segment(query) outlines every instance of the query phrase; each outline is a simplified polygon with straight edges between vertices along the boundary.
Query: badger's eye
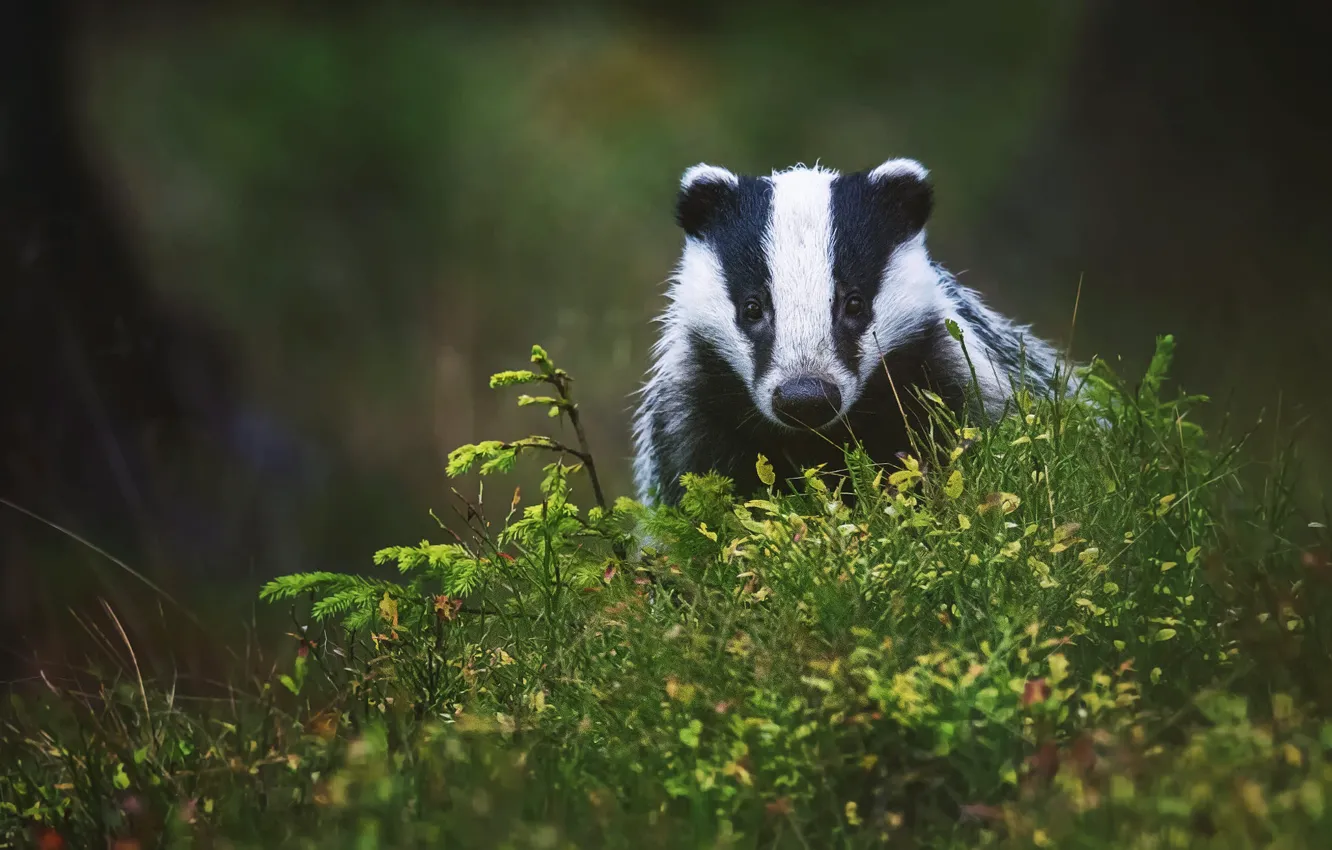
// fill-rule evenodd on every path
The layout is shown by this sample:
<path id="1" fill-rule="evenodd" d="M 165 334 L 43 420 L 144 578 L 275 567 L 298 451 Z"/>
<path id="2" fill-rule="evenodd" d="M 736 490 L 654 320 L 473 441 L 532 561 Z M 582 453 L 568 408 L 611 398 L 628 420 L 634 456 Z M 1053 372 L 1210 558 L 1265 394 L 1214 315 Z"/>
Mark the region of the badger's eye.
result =
<path id="1" fill-rule="evenodd" d="M 848 297 L 843 308 L 846 316 L 857 316 L 863 314 L 865 307 L 865 303 L 861 296 L 854 294 Z"/>
<path id="2" fill-rule="evenodd" d="M 764 314 L 763 306 L 757 300 L 751 299 L 745 303 L 743 310 L 743 315 L 746 320 L 750 322 L 756 322 L 762 319 Z"/>

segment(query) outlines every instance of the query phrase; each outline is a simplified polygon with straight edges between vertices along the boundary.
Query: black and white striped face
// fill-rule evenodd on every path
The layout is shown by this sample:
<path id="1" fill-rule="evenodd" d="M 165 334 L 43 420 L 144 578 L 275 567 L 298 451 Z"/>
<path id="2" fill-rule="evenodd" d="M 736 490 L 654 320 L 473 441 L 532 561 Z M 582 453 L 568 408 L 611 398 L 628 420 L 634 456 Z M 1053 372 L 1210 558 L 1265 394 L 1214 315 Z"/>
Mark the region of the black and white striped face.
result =
<path id="1" fill-rule="evenodd" d="M 915 161 L 895 158 L 870 171 L 842 175 L 828 169 L 798 167 L 763 177 L 742 176 L 707 164 L 686 171 L 677 202 L 677 220 L 687 236 L 684 253 L 672 290 L 667 329 L 701 338 L 719 353 L 748 389 L 756 408 L 771 422 L 791 428 L 824 428 L 853 407 L 884 354 L 908 343 L 938 314 L 940 297 L 922 233 L 931 210 L 932 196 L 925 169 Z"/>

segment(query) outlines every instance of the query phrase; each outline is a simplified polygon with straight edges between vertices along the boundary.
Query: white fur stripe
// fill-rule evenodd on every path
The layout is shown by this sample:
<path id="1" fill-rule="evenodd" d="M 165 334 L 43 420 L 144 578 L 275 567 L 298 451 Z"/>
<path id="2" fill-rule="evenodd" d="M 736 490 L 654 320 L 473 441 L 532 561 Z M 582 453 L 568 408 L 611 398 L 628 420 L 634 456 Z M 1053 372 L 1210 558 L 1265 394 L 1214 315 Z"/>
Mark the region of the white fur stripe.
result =
<path id="1" fill-rule="evenodd" d="M 833 228 L 830 187 L 838 172 L 816 167 L 774 173 L 771 217 L 764 244 L 770 271 L 775 330 L 771 367 L 754 388 L 755 402 L 766 415 L 775 419 L 771 405 L 772 392 L 783 381 L 803 376 L 815 376 L 836 382 L 845 400 L 854 400 L 859 391 L 856 380 L 836 358 L 832 322 L 832 303 L 836 293 L 833 278 Z"/>
<path id="2" fill-rule="evenodd" d="M 922 233 L 895 249 L 884 270 L 882 282 L 874 301 L 874 322 L 861 339 L 861 380 L 867 380 L 880 367 L 880 359 L 894 350 L 912 342 L 921 325 L 922 317 L 936 316 L 945 300 L 937 285 L 937 274 L 925 247 L 924 234 Z"/>

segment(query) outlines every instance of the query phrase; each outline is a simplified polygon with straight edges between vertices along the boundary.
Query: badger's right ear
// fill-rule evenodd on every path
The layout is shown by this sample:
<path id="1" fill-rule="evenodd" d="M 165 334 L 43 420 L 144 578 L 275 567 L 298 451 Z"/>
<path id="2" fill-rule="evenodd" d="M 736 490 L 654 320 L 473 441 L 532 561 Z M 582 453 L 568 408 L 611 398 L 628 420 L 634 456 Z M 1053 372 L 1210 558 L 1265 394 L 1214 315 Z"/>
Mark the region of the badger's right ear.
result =
<path id="1" fill-rule="evenodd" d="M 728 205 L 739 185 L 739 178 L 727 169 L 700 163 L 688 169 L 683 175 L 676 203 L 676 222 L 689 236 L 699 237 L 716 218 L 719 211 Z"/>

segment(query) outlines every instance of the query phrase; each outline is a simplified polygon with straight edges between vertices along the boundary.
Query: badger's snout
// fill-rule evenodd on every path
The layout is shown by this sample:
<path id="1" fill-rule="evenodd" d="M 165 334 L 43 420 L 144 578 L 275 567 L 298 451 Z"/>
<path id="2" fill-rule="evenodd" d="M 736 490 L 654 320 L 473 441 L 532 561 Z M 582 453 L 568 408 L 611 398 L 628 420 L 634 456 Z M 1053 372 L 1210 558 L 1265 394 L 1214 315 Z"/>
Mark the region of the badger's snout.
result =
<path id="1" fill-rule="evenodd" d="M 791 379 L 780 383 L 773 392 L 772 403 L 773 412 L 783 424 L 797 428 L 820 428 L 835 419 L 840 412 L 842 400 L 840 391 L 836 384 L 820 378 L 804 376 Z"/>

